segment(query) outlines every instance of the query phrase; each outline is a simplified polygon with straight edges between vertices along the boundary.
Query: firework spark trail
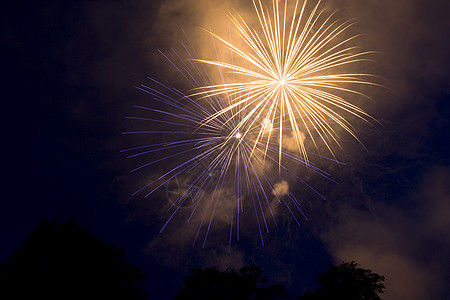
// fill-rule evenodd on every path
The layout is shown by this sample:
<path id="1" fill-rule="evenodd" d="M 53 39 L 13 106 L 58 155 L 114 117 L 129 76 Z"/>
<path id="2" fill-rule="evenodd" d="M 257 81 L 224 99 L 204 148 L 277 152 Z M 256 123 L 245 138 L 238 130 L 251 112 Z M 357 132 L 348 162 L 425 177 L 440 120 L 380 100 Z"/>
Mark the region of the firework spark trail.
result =
<path id="1" fill-rule="evenodd" d="M 176 199 L 171 199 L 160 233 L 162 232 L 177 213 L 189 209 L 188 223 L 196 215 L 200 215 L 200 221 L 194 237 L 193 246 L 202 233 L 204 246 L 212 228 L 214 217 L 219 206 L 231 201 L 229 242 L 230 248 L 233 235 L 239 240 L 240 220 L 242 213 L 252 205 L 261 241 L 264 245 L 263 232 L 270 232 L 267 217 L 272 218 L 276 226 L 275 214 L 271 209 L 270 197 L 283 204 L 300 226 L 297 214 L 306 218 L 297 199 L 288 191 L 286 195 L 276 194 L 269 197 L 277 183 L 282 181 L 282 175 L 268 168 L 266 164 L 278 162 L 277 158 L 281 150 L 288 163 L 300 166 L 329 180 L 329 175 L 297 154 L 279 148 L 276 143 L 263 143 L 257 138 L 262 133 L 257 129 L 242 121 L 248 114 L 247 107 L 236 106 L 229 108 L 239 95 L 235 93 L 216 95 L 188 96 L 176 89 L 168 87 L 150 77 L 151 85 L 141 85 L 136 88 L 152 96 L 153 103 L 152 107 L 142 106 L 134 106 L 138 111 L 151 114 L 151 117 L 133 116 L 127 119 L 145 124 L 153 130 L 141 130 L 125 132 L 123 134 L 145 134 L 158 139 L 157 143 L 139 146 L 123 150 L 131 158 L 151 156 L 150 161 L 136 167 L 130 172 L 136 172 L 149 167 L 162 169 L 161 174 L 132 194 L 145 193 L 145 198 L 164 186 L 168 187 L 173 181 L 179 186 L 179 178 L 188 176 L 189 181 L 176 195 Z M 193 89 L 198 89 L 202 84 L 211 82 L 207 72 L 202 65 L 193 63 L 195 56 L 183 45 L 190 59 L 185 62 L 175 51 L 176 62 L 163 55 Z M 284 174 L 296 178 L 305 184 L 322 198 L 320 194 L 283 164 L 279 165 Z M 279 119 L 275 116 L 270 123 L 273 128 L 281 126 Z M 227 190 L 227 186 L 232 186 L 232 200 Z M 176 162 L 176 166 L 167 168 L 171 162 Z M 157 108 L 159 103 L 163 105 L 164 109 Z M 269 134 L 271 130 L 267 130 L 262 134 Z M 255 121 L 264 123 L 264 119 Z M 162 125 L 164 130 L 158 130 Z M 215 114 L 216 118 L 209 118 Z"/>
<path id="2" fill-rule="evenodd" d="M 358 52 L 357 47 L 350 45 L 356 36 L 345 37 L 346 32 L 354 24 L 333 20 L 334 13 L 326 16 L 323 10 L 319 12 L 320 0 L 316 4 L 308 16 L 307 11 L 307 0 L 300 5 L 300 1 L 296 0 L 292 10 L 292 15 L 288 13 L 289 0 L 284 0 L 284 8 L 278 1 L 272 0 L 272 11 L 264 6 L 260 0 L 252 0 L 259 27 L 255 29 L 238 14 L 228 16 L 244 46 L 240 47 L 210 31 L 213 37 L 224 45 L 237 58 L 230 61 L 197 59 L 202 63 L 218 67 L 233 74 L 233 81 L 219 84 L 202 86 L 191 95 L 207 97 L 227 95 L 234 102 L 206 118 L 204 124 L 231 112 L 235 115 L 247 111 L 235 128 L 248 128 L 241 134 L 245 137 L 249 131 L 258 128 L 258 132 L 252 146 L 252 153 L 263 141 L 266 152 L 273 139 L 279 145 L 278 161 L 281 166 L 284 132 L 289 133 L 294 138 L 298 151 L 308 164 L 310 155 L 304 142 L 306 134 L 319 152 L 319 140 L 334 157 L 332 143 L 340 146 L 337 128 L 341 128 L 359 141 L 347 116 L 354 116 L 368 122 L 371 117 L 361 109 L 339 95 L 343 93 L 363 95 L 351 86 L 358 85 L 377 85 L 369 81 L 371 74 L 347 73 L 343 68 L 366 60 L 366 56 L 373 52 Z M 261 124 L 255 121 L 261 119 L 273 123 L 278 118 L 279 127 L 265 135 L 266 123 Z M 234 135 L 236 130 L 229 134 Z"/>

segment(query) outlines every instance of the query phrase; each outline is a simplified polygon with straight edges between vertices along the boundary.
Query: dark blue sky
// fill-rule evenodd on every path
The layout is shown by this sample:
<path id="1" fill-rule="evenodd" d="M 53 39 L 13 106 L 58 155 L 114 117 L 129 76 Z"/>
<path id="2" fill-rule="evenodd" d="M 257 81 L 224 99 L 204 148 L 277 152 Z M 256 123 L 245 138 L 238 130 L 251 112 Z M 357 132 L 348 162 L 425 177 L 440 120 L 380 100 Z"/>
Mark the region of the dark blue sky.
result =
<path id="1" fill-rule="evenodd" d="M 145 76 L 161 76 L 165 74 L 157 57 L 157 49 L 169 49 L 178 40 L 174 30 L 181 26 L 192 32 L 205 25 L 200 9 L 214 9 L 215 0 L 189 5 L 184 1 L 43 1 L 33 4 L 14 4 L 3 10 L 1 37 L 6 91 L 3 95 L 5 169 L 4 192 L 0 206 L 0 261 L 5 261 L 14 249 L 20 248 L 26 236 L 42 219 L 75 220 L 104 241 L 125 249 L 127 257 L 149 275 L 149 293 L 157 299 L 169 299 L 175 294 L 184 277 L 192 267 L 216 266 L 221 267 L 255 263 L 262 266 L 267 278 L 286 285 L 292 298 L 314 285 L 315 277 L 331 263 L 351 259 L 387 277 L 387 298 L 422 299 L 432 290 L 436 299 L 448 297 L 448 270 L 442 267 L 450 264 L 449 235 L 450 129 L 450 59 L 449 24 L 447 14 L 450 8 L 446 1 L 360 1 L 356 4 L 341 0 L 329 1 L 330 8 L 341 8 L 345 16 L 359 20 L 358 30 L 365 32 L 364 46 L 379 51 L 373 71 L 383 77 L 388 88 L 368 90 L 373 100 L 366 109 L 383 125 L 376 128 L 364 127 L 358 133 L 369 152 L 357 145 L 348 147 L 342 157 L 348 166 L 330 168 L 339 185 L 320 182 L 316 184 L 327 199 L 325 203 L 305 204 L 311 220 L 300 228 L 284 223 L 280 230 L 270 233 L 263 248 L 253 237 L 235 244 L 229 255 L 223 245 L 211 243 L 206 249 L 189 247 L 173 238 L 176 232 L 158 235 L 160 223 L 151 204 L 129 196 L 136 186 L 128 172 L 132 166 L 119 151 L 132 145 L 120 135 L 129 125 L 123 118 L 130 113 L 132 105 L 147 101 L 146 96 L 131 86 L 145 82 Z M 400 275 L 404 280 L 394 279 Z"/>

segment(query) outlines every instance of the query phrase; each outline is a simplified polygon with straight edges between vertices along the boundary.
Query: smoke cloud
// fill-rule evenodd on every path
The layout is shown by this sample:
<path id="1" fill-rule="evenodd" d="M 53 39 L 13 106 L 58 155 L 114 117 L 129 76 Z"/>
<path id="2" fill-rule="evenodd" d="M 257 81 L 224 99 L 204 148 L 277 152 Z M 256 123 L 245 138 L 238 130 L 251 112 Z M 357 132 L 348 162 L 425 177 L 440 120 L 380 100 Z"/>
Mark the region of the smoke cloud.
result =
<path id="1" fill-rule="evenodd" d="M 272 193 L 274 196 L 284 196 L 288 194 L 289 192 L 289 185 L 287 181 L 283 180 L 281 182 L 277 182 L 274 186 L 274 190 L 273 188 Z"/>
<path id="2" fill-rule="evenodd" d="M 446 283 L 443 278 L 448 278 L 449 272 L 447 267 L 450 261 L 450 238 L 448 234 L 448 229 L 450 225 L 450 189 L 447 183 L 450 182 L 450 168 L 436 168 L 427 175 L 420 186 L 410 194 L 412 204 L 405 208 L 385 204 L 381 202 L 375 202 L 371 211 L 358 209 L 344 204 L 338 208 L 339 219 L 330 226 L 330 230 L 322 233 L 322 238 L 337 262 L 353 260 L 359 262 L 362 266 L 370 269 L 386 277 L 386 292 L 383 299 L 441 299 L 442 289 Z"/>
<path id="3" fill-rule="evenodd" d="M 449 265 L 449 185 L 449 169 L 436 167 L 430 170 L 431 151 L 423 144 L 430 143 L 429 136 L 434 134 L 431 128 L 433 122 L 445 123 L 446 116 L 438 116 L 437 93 L 450 90 L 448 85 L 450 58 L 450 47 L 447 39 L 449 2 L 416 0 L 369 0 L 361 1 L 331 0 L 322 2 L 327 11 L 338 10 L 337 15 L 345 19 L 354 19 L 356 23 L 352 30 L 363 35 L 355 41 L 364 49 L 378 51 L 371 57 L 376 63 L 367 63 L 361 71 L 381 76 L 383 85 L 388 88 L 365 87 L 362 91 L 371 97 L 358 103 L 382 125 L 373 127 L 350 120 L 355 126 L 355 132 L 367 150 L 355 141 L 340 141 L 342 152 L 337 151 L 338 158 L 348 165 L 343 166 L 318 158 L 317 162 L 339 185 L 323 184 L 324 178 L 312 175 L 297 167 L 296 174 L 324 195 L 327 201 L 316 200 L 298 188 L 293 177 L 274 184 L 272 195 L 285 195 L 289 192 L 296 192 L 310 221 L 310 227 L 298 229 L 288 215 L 279 228 L 289 228 L 289 234 L 316 226 L 321 239 L 336 262 L 354 260 L 386 277 L 386 299 L 416 299 L 439 298 L 445 287 L 444 278 L 450 277 L 445 267 Z M 200 56 L 212 59 L 218 57 L 211 37 L 204 29 L 229 37 L 230 26 L 226 14 L 236 10 L 246 19 L 254 19 L 251 1 L 208 1 L 171 0 L 158 2 L 137 1 L 126 10 L 120 10 L 108 4 L 92 5 L 89 9 L 93 24 L 93 33 L 107 50 L 103 59 L 97 62 L 91 76 L 94 83 L 110 81 L 120 86 L 123 82 L 123 74 L 136 73 L 152 76 L 157 74 L 176 86 L 182 80 L 157 50 L 170 54 L 186 45 L 193 45 Z M 182 221 L 170 228 L 174 234 L 159 236 L 149 243 L 147 254 L 160 258 L 167 264 L 183 262 L 183 256 L 171 259 L 184 251 L 190 253 L 192 238 L 196 231 L 191 225 L 201 221 L 201 217 L 186 225 Z M 207 243 L 214 255 L 195 259 L 205 259 L 212 264 L 236 266 L 253 261 L 254 253 L 234 249 L 235 259 L 229 256 L 227 243 L 231 206 L 217 209 L 217 222 L 220 234 Z M 143 199 L 131 219 L 157 218 L 167 209 L 168 201 L 150 203 Z M 133 20 L 119 26 L 111 24 L 112 17 L 132 16 Z M 74 112 L 77 117 L 86 119 L 85 111 L 96 111 L 79 104 Z M 298 146 L 292 138 L 286 136 L 284 147 L 289 150 L 296 150 Z M 272 213 L 278 216 L 278 201 L 272 201 Z M 102 98 L 114 99 L 115 88 Z M 286 267 L 287 273 L 282 275 L 290 278 L 295 271 Z M 267 162 L 264 168 L 276 169 L 277 165 Z M 135 93 L 133 99 L 148 101 Z M 149 177 L 139 179 L 140 183 L 147 182 Z M 267 123 L 267 132 L 274 125 Z M 282 234 L 271 230 L 270 235 Z M 412 178 L 412 174 L 422 178 Z M 124 115 L 122 110 L 116 114 Z"/>

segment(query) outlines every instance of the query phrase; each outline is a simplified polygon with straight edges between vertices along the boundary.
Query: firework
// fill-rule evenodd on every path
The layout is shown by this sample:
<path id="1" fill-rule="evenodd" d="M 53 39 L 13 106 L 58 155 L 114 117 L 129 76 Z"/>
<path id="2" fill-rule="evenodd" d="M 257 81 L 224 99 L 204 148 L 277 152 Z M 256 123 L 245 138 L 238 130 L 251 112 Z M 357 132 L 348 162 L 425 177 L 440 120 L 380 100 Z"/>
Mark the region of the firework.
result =
<path id="1" fill-rule="evenodd" d="M 286 135 L 292 138 L 300 155 L 308 162 L 307 140 L 311 141 L 317 151 L 322 144 L 333 155 L 333 145 L 339 145 L 340 135 L 338 129 L 342 129 L 359 141 L 348 118 L 356 117 L 366 121 L 372 118 L 358 107 L 345 99 L 353 94 L 362 95 L 353 87 L 364 84 L 374 84 L 369 81 L 371 75 L 346 71 L 352 66 L 363 61 L 370 52 L 361 52 L 351 43 L 356 36 L 346 37 L 351 23 L 334 20 L 334 14 L 327 14 L 319 9 L 320 1 L 313 7 L 311 13 L 307 14 L 307 1 L 279 1 L 273 0 L 271 8 L 266 8 L 260 0 L 253 0 L 254 11 L 258 21 L 255 27 L 238 14 L 230 15 L 230 19 L 238 36 L 238 40 L 234 43 L 211 32 L 214 38 L 232 52 L 232 60 L 197 60 L 203 63 L 219 67 L 225 73 L 232 73 L 234 80 L 212 85 L 205 85 L 194 93 L 197 96 L 218 96 L 226 95 L 232 99 L 232 103 L 209 116 L 204 122 L 208 122 L 224 115 L 245 112 L 244 116 L 236 123 L 236 128 L 247 128 L 240 132 L 244 138 L 251 132 L 258 131 L 251 146 L 253 151 L 265 144 L 265 153 L 273 142 L 278 144 L 278 160 L 281 165 Z M 275 122 L 279 125 L 265 134 Z M 260 119 L 267 120 L 261 123 Z M 235 134 L 237 129 L 230 134 Z"/>
<path id="2" fill-rule="evenodd" d="M 261 241 L 264 245 L 263 232 L 269 232 L 269 217 L 276 225 L 275 214 L 272 209 L 273 201 L 283 205 L 292 215 L 296 223 L 300 225 L 299 217 L 307 217 L 303 214 L 299 201 L 290 193 L 288 181 L 282 177 L 287 176 L 308 185 L 283 164 L 279 164 L 280 172 L 274 172 L 271 165 L 276 165 L 280 149 L 275 143 L 261 143 L 259 135 L 269 135 L 272 129 L 282 126 L 276 118 L 272 118 L 269 125 L 267 119 L 258 116 L 256 121 L 264 125 L 265 130 L 262 134 L 247 122 L 241 122 L 249 114 L 246 105 L 234 105 L 236 98 L 241 98 L 237 92 L 230 95 L 188 96 L 175 88 L 171 88 L 149 77 L 149 84 L 135 87 L 152 96 L 151 106 L 135 106 L 137 116 L 127 117 L 153 130 L 124 131 L 124 134 L 145 135 L 155 142 L 124 150 L 128 158 L 144 158 L 144 162 L 130 172 L 136 172 L 151 168 L 151 173 L 160 172 L 157 176 L 133 194 L 143 193 L 146 198 L 158 190 L 165 190 L 169 204 L 161 230 L 163 231 L 175 215 L 182 213 L 188 216 L 187 221 L 195 220 L 199 222 L 194 239 L 194 243 L 203 235 L 203 247 L 211 230 L 218 206 L 226 209 L 229 216 L 229 240 L 230 246 L 233 235 L 239 240 L 241 216 L 245 210 L 253 210 Z M 182 60 L 175 51 L 176 63 L 163 54 L 191 89 L 207 84 L 211 82 L 207 71 L 194 63 L 193 54 L 186 50 L 189 60 Z M 284 149 L 283 154 L 291 165 L 301 166 L 324 177 L 329 178 L 326 173 L 296 154 Z"/>
<path id="3" fill-rule="evenodd" d="M 179 214 L 186 214 L 188 222 L 198 221 L 194 243 L 203 235 L 203 247 L 220 211 L 228 211 L 229 237 L 230 246 L 233 235 L 238 239 L 243 213 L 250 211 L 254 214 L 262 245 L 263 233 L 269 231 L 269 218 L 276 226 L 276 213 L 272 208 L 273 201 L 282 204 L 300 225 L 299 217 L 306 218 L 297 199 L 292 195 L 288 180 L 302 182 L 323 198 L 320 194 L 299 177 L 296 168 L 301 167 L 308 172 L 316 173 L 332 181 L 328 174 L 318 168 L 312 160 L 313 156 L 334 160 L 333 145 L 340 145 L 342 130 L 358 140 L 348 119 L 356 117 L 366 121 L 371 117 L 349 100 L 351 95 L 362 95 L 354 86 L 375 84 L 370 82 L 371 75 L 347 71 L 354 65 L 365 60 L 369 52 L 361 52 L 351 44 L 355 37 L 346 37 L 351 23 L 334 20 L 334 14 L 329 15 L 319 10 L 320 0 L 308 14 L 307 2 L 272 1 L 272 6 L 268 9 L 258 0 L 252 0 L 258 26 L 236 14 L 229 17 L 239 39 L 224 38 L 211 32 L 214 41 L 220 41 L 224 50 L 219 53 L 214 42 L 215 60 L 201 59 L 188 45 L 182 44 L 188 58 L 184 60 L 173 50 L 173 59 L 161 53 L 176 70 L 187 86 L 185 93 L 150 78 L 150 84 L 138 86 L 138 89 L 152 96 L 151 106 L 136 106 L 137 116 L 128 118 L 152 128 L 123 133 L 149 136 L 151 142 L 122 151 L 130 158 L 144 158 L 132 172 L 150 169 L 157 175 L 133 194 L 143 193 L 147 197 L 158 191 L 164 190 L 169 203 L 161 231 Z M 325 147 L 333 159 L 321 155 L 320 146 Z M 214 80 L 208 75 L 215 73 Z"/>

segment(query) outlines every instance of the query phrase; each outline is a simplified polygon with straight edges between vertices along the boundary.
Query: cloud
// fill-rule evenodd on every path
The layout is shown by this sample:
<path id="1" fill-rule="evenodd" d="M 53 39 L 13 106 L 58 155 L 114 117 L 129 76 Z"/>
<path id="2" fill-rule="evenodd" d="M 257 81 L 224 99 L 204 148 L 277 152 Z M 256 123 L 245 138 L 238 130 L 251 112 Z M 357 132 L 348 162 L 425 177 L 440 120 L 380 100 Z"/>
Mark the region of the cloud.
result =
<path id="1" fill-rule="evenodd" d="M 386 277 L 384 299 L 441 299 L 445 282 L 444 278 L 448 277 L 449 273 L 447 269 L 449 262 L 450 237 L 448 233 L 450 222 L 450 188 L 447 183 L 450 182 L 450 169 L 438 168 L 431 171 L 420 186 L 411 195 L 413 203 L 408 207 L 399 207 L 387 205 L 380 202 L 375 202 L 372 211 L 363 210 L 344 205 L 338 208 L 338 219 L 322 236 L 323 241 L 328 245 L 330 252 L 338 262 L 355 260 L 364 267 L 372 270 Z"/>
<path id="2" fill-rule="evenodd" d="M 369 156 L 357 142 L 342 141 L 343 153 L 338 152 L 347 166 L 323 167 L 332 179 L 340 176 L 339 187 L 329 187 L 322 183 L 326 179 L 306 173 L 296 166 L 293 172 L 303 179 L 313 178 L 312 185 L 328 199 L 327 203 L 309 199 L 296 185 L 292 178 L 276 183 L 272 191 L 273 195 L 285 195 L 289 192 L 296 192 L 304 199 L 302 206 L 313 206 L 307 212 L 312 224 L 319 223 L 313 211 L 318 207 L 334 217 L 325 224 L 321 237 L 336 260 L 354 260 L 386 277 L 386 299 L 419 299 L 437 297 L 442 290 L 442 279 L 448 262 L 439 259 L 448 256 L 449 201 L 445 178 L 448 182 L 448 170 L 436 170 L 430 173 L 422 186 L 411 193 L 412 175 L 422 171 L 423 157 L 430 156 L 422 148 L 435 112 L 429 86 L 449 86 L 441 78 L 448 79 L 448 46 L 443 44 L 446 8 L 442 1 L 428 2 L 421 0 L 380 1 L 376 0 L 359 1 L 331 0 L 323 4 L 331 11 L 342 8 L 337 14 L 345 19 L 356 19 L 355 31 L 365 35 L 355 41 L 365 50 L 380 51 L 372 57 L 377 63 L 364 65 L 364 72 L 372 72 L 385 78 L 384 82 L 390 89 L 367 87 L 363 89 L 374 101 L 362 100 L 360 105 L 383 124 L 385 128 L 374 130 L 349 120 L 355 127 L 355 131 L 369 151 Z M 144 19 L 146 7 L 139 7 L 139 25 L 132 23 L 125 25 L 136 32 L 128 39 L 128 30 L 119 31 L 121 40 L 116 41 L 114 32 L 108 32 L 106 41 L 112 51 L 103 64 L 109 66 L 99 75 L 111 74 L 110 67 L 124 63 L 126 54 L 120 46 L 114 49 L 113 45 L 130 45 L 130 39 L 136 49 L 138 40 L 145 34 L 145 49 L 132 59 L 143 65 L 142 70 L 149 70 L 172 82 L 180 78 L 176 72 L 170 73 L 168 63 L 158 54 L 157 48 L 168 54 L 186 41 L 181 26 L 201 56 L 212 58 L 216 55 L 210 36 L 201 29 L 211 29 L 220 35 L 228 36 L 228 21 L 224 16 L 229 8 L 236 9 L 246 19 L 252 14 L 251 1 L 202 1 L 172 0 L 163 2 Z M 190 253 L 192 238 L 203 215 L 199 213 L 190 224 L 174 222 L 171 235 L 165 233 L 150 242 L 147 251 L 169 265 L 183 263 L 186 256 L 177 253 Z M 217 231 L 206 244 L 214 254 L 201 258 L 211 263 L 227 265 L 227 241 L 231 208 L 222 205 L 217 211 L 214 226 Z M 163 208 L 153 205 L 141 213 L 155 218 L 163 214 Z M 283 139 L 287 150 L 298 150 L 293 138 L 288 136 Z M 239 252 L 236 261 L 229 264 L 238 264 L 245 260 L 244 252 Z M 272 211 L 278 217 L 278 201 L 271 201 Z M 278 168 L 275 163 L 266 162 L 264 169 Z M 250 221 L 244 218 L 241 230 L 246 231 Z M 252 209 L 246 209 L 246 213 L 252 213 Z M 114 77 L 123 76 L 118 72 Z"/>
<path id="3" fill-rule="evenodd" d="M 301 149 L 300 146 L 305 140 L 306 137 L 304 133 L 302 132 L 300 132 L 299 141 L 292 135 L 286 136 L 288 135 L 283 135 L 282 143 L 284 148 L 291 152 L 296 153 Z"/>
<path id="4" fill-rule="evenodd" d="M 282 197 L 288 194 L 289 192 L 289 185 L 287 181 L 283 180 L 280 182 L 275 183 L 272 193 L 273 195 L 278 197 Z"/>

